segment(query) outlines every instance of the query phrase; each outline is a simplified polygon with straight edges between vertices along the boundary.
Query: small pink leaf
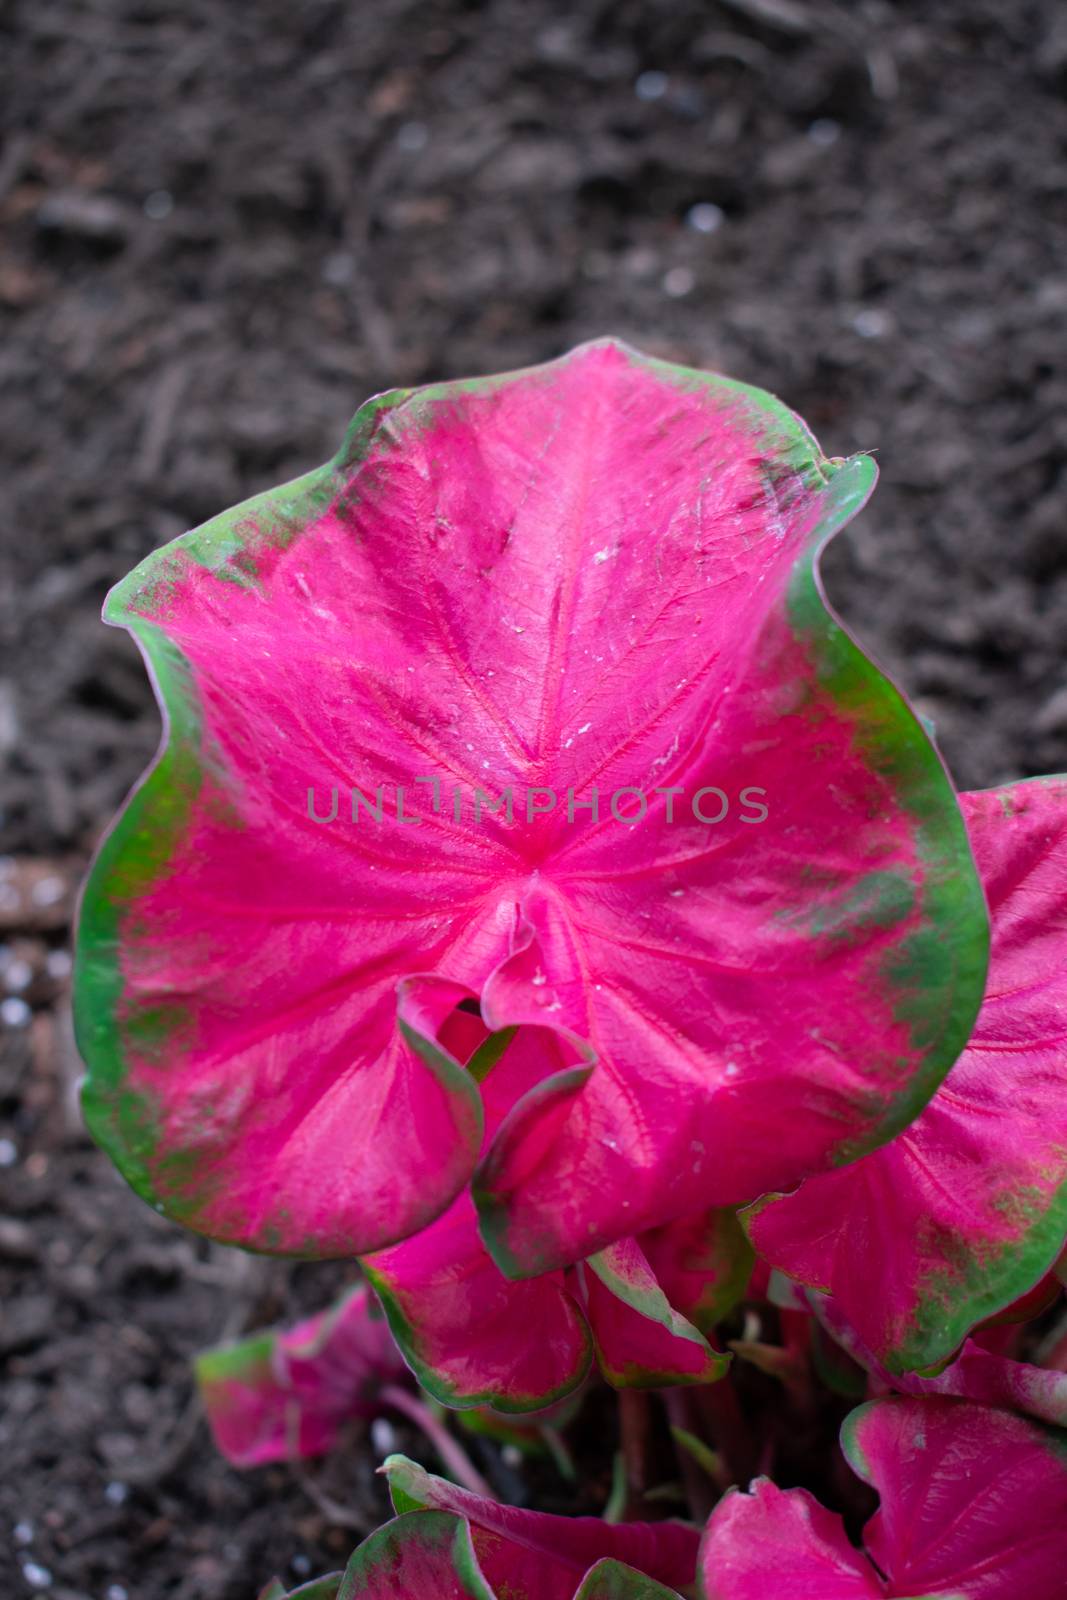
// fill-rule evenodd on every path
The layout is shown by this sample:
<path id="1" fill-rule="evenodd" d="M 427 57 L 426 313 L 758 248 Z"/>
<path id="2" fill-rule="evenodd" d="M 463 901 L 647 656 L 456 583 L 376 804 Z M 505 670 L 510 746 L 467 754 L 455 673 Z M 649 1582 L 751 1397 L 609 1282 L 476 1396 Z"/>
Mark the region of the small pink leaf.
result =
<path id="1" fill-rule="evenodd" d="M 597 1561 L 610 1557 L 673 1589 L 687 1588 L 693 1581 L 699 1533 L 682 1522 L 609 1524 L 595 1517 L 561 1517 L 524 1510 L 485 1500 L 428 1473 L 402 1456 L 392 1456 L 383 1466 L 398 1513 L 418 1507 L 452 1512 L 470 1520 L 477 1558 L 492 1587 L 509 1600 L 571 1600 L 578 1585 Z"/>
<path id="2" fill-rule="evenodd" d="M 413 1512 L 399 1516 L 372 1534 L 352 1555 L 337 1592 L 337 1600 L 499 1600 L 482 1571 L 473 1547 L 470 1526 L 460 1517 L 432 1510 Z"/>
<path id="3" fill-rule="evenodd" d="M 709 1335 L 744 1295 L 752 1277 L 754 1258 L 753 1250 L 734 1211 L 718 1209 L 683 1218 L 641 1236 L 640 1245 L 651 1269 L 671 1305 L 704 1333 Z"/>
<path id="4" fill-rule="evenodd" d="M 850 1415 L 842 1432 L 842 1444 L 853 1470 L 879 1491 L 881 1504 L 864 1531 L 864 1545 L 889 1582 L 891 1595 L 944 1596 L 962 1600 L 1016 1600 L 1063 1595 L 1067 1518 L 1067 1440 L 1015 1415 L 957 1400 L 894 1398 L 872 1402 Z"/>
<path id="5" fill-rule="evenodd" d="M 889 1593 L 868 1559 L 848 1542 L 840 1517 L 824 1509 L 805 1489 L 781 1490 L 767 1479 L 757 1479 L 747 1494 L 731 1489 L 714 1509 L 702 1541 L 699 1564 L 702 1600 L 781 1600 L 880 1600 Z"/>
<path id="6" fill-rule="evenodd" d="M 794 1194 L 758 1204 L 748 1216 L 750 1234 L 762 1256 L 812 1287 L 832 1294 L 865 1343 L 893 1373 L 930 1366 L 950 1355 L 970 1330 L 1032 1288 L 1055 1263 L 1067 1231 L 1067 1085 L 1062 1065 L 1067 1043 L 1067 966 L 1063 934 L 1067 921 L 1067 780 L 1050 778 L 960 797 L 993 917 L 989 989 L 968 1047 L 917 1121 L 889 1145 L 843 1171 L 809 1180 Z"/>
<path id="7" fill-rule="evenodd" d="M 387 1325 L 363 1284 L 352 1289 L 332 1308 L 284 1331 L 270 1331 L 204 1352 L 196 1360 L 196 1379 L 217 1446 L 234 1466 L 249 1467 L 273 1461 L 303 1459 L 331 1450 L 342 1426 L 356 1417 L 374 1414 L 374 1396 L 383 1384 L 394 1381 L 406 1370 Z"/>
<path id="8" fill-rule="evenodd" d="M 698 1329 L 672 1308 L 636 1239 L 622 1240 L 587 1260 L 582 1270 L 587 1310 L 601 1370 L 614 1387 L 660 1387 L 680 1383 L 711 1383 L 724 1375 L 730 1364 L 730 1355 L 713 1349 Z"/>
<path id="9" fill-rule="evenodd" d="M 519 1282 L 506 1279 L 485 1249 L 478 1232 L 476 1211 L 469 1195 L 462 1195 L 441 1218 L 404 1243 L 363 1259 L 363 1265 L 382 1302 L 395 1338 L 420 1383 L 442 1403 L 462 1408 L 488 1405 L 512 1413 L 540 1410 L 577 1388 L 589 1370 L 593 1350 L 583 1314 L 565 1287 L 562 1271 Z"/>
<path id="10" fill-rule="evenodd" d="M 379 397 L 360 412 L 338 457 L 322 470 L 237 508 L 151 556 L 109 596 L 105 615 L 141 644 L 165 708 L 165 748 L 103 845 L 83 897 L 76 978 L 77 1035 L 89 1069 L 84 1103 L 90 1127 L 141 1194 L 186 1225 L 227 1241 L 293 1255 L 347 1255 L 386 1249 L 441 1216 L 467 1182 L 479 1153 L 482 1119 L 477 1085 L 441 1036 L 451 992 L 481 999 L 489 1027 L 542 1022 L 572 1047 L 562 1079 L 548 1060 L 484 1155 L 477 1185 L 484 1237 L 503 1270 L 519 1278 L 571 1264 L 617 1240 L 714 1206 L 736 1206 L 869 1150 L 913 1118 L 965 1041 L 982 990 L 985 916 L 949 780 L 916 717 L 828 611 L 817 574 L 820 548 L 862 505 L 875 480 L 871 460 L 827 461 L 801 422 L 767 394 L 600 341 L 530 372 Z M 477 816 L 478 792 L 515 806 Z"/>

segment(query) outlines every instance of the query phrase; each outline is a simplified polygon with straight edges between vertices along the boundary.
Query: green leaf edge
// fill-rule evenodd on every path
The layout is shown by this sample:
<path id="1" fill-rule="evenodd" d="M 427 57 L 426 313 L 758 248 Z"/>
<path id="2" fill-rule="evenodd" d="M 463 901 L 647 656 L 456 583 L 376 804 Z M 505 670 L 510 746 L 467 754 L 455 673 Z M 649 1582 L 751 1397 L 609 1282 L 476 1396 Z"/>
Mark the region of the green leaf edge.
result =
<path id="1" fill-rule="evenodd" d="M 398 1544 L 413 1542 L 425 1548 L 427 1541 L 439 1541 L 441 1547 L 447 1546 L 453 1569 L 463 1588 L 467 1600 L 497 1600 L 497 1596 L 488 1584 L 479 1566 L 472 1542 L 470 1526 L 466 1519 L 453 1512 L 420 1509 L 401 1513 L 371 1534 L 353 1553 L 343 1575 L 335 1600 L 357 1600 L 377 1577 L 374 1568 Z"/>
<path id="2" fill-rule="evenodd" d="M 605 1260 L 610 1247 L 586 1259 L 582 1269 L 591 1270 L 609 1291 L 637 1314 L 662 1327 L 672 1336 L 696 1345 L 705 1355 L 705 1365 L 701 1373 L 680 1375 L 676 1372 L 646 1369 L 630 1362 L 625 1369 L 614 1369 L 606 1360 L 594 1330 L 593 1338 L 601 1371 L 614 1388 L 655 1388 L 711 1384 L 723 1378 L 732 1363 L 732 1356 L 727 1352 L 715 1350 L 700 1330 L 672 1306 L 661 1288 L 641 1289 L 632 1285 Z"/>

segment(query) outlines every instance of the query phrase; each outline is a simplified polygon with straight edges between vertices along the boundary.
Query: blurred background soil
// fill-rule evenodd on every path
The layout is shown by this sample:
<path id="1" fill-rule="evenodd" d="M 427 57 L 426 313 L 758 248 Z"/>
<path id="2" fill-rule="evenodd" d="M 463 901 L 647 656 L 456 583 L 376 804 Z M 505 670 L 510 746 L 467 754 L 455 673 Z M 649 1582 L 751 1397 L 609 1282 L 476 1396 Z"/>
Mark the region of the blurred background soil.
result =
<path id="1" fill-rule="evenodd" d="M 271 1469 L 240 1478 L 213 1455 L 192 1403 L 187 1358 L 207 1341 L 326 1299 L 339 1269 L 272 1265 L 211 1249 L 163 1224 L 129 1194 L 80 1132 L 66 996 L 71 895 L 98 833 L 155 748 L 159 721 L 135 649 L 97 620 L 106 588 L 150 549 L 242 498 L 331 455 L 353 409 L 374 390 L 534 363 L 601 332 L 774 389 L 811 422 L 829 454 L 876 450 L 883 474 L 874 502 L 826 563 L 832 599 L 930 717 L 961 787 L 1067 767 L 1067 13 L 1059 0 L 571 0 L 299 0 L 0 0 L 0 849 L 0 1348 L 5 1394 L 0 1421 L 0 1562 L 5 1592 L 87 1600 L 245 1600 L 274 1569 L 291 1580 L 333 1566 L 384 1502 L 367 1449 L 306 1475 Z"/>

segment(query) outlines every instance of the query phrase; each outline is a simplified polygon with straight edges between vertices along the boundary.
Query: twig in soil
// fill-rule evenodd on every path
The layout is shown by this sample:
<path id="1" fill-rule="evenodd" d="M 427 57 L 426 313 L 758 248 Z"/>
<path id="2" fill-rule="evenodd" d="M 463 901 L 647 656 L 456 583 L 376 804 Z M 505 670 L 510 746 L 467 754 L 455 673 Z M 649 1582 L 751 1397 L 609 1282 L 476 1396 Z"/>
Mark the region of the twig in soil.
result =
<path id="1" fill-rule="evenodd" d="M 306 1467 L 294 1462 L 291 1467 L 296 1482 L 324 1517 L 334 1525 L 349 1529 L 363 1536 L 373 1531 L 374 1523 L 363 1516 L 353 1508 L 345 1506 L 330 1495 L 315 1481 Z"/>
<path id="2" fill-rule="evenodd" d="M 733 10 L 759 23 L 778 28 L 782 31 L 797 36 L 809 34 L 815 30 L 816 22 L 803 8 L 792 0 L 723 0 L 724 4 Z"/>
<path id="3" fill-rule="evenodd" d="M 147 406 L 136 467 L 136 477 L 141 482 L 151 482 L 164 464 L 177 410 L 190 374 L 189 366 L 185 361 L 177 360 L 166 367 L 157 382 Z"/>
<path id="4" fill-rule="evenodd" d="M 463 1448 L 452 1436 L 427 1405 L 396 1385 L 386 1385 L 379 1391 L 379 1399 L 404 1415 L 418 1427 L 432 1445 L 446 1469 L 458 1483 L 481 1497 L 494 1501 L 498 1498 L 486 1480 L 478 1471 Z"/>

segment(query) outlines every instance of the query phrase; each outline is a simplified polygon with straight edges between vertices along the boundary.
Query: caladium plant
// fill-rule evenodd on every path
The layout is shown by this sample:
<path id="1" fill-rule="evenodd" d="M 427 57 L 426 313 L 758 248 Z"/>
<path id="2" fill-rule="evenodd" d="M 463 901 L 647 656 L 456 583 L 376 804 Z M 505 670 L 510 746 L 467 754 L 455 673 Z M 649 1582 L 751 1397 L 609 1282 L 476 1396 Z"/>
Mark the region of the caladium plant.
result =
<path id="1" fill-rule="evenodd" d="M 984 982 L 986 918 L 963 826 L 942 762 L 905 701 L 838 624 L 822 596 L 817 563 L 825 542 L 863 504 L 875 477 L 870 459 L 826 460 L 798 419 L 764 393 L 601 341 L 528 373 L 383 395 L 363 408 L 330 465 L 230 512 L 152 555 L 110 594 L 104 614 L 141 645 L 164 706 L 165 746 L 101 849 L 82 900 L 75 996 L 88 1124 L 136 1188 L 164 1212 L 213 1238 L 307 1257 L 375 1253 L 415 1234 L 443 1213 L 471 1181 L 483 1242 L 507 1276 L 542 1275 L 708 1206 L 736 1206 L 864 1154 L 914 1118 L 966 1041 Z M 448 1015 L 468 1006 L 496 1033 L 526 1024 L 556 1037 L 537 1074 L 510 1085 L 510 1106 L 486 1151 L 479 1080 L 441 1042 Z"/>
<path id="2" fill-rule="evenodd" d="M 1051 777 L 960 797 L 991 913 L 992 940 L 988 990 L 967 1048 L 917 1120 L 887 1146 L 840 1172 L 813 1178 L 791 1196 L 765 1198 L 748 1215 L 750 1236 L 767 1261 L 838 1301 L 841 1315 L 885 1368 L 900 1374 L 946 1361 L 974 1327 L 1033 1288 L 1051 1269 L 1063 1248 L 1067 1224 L 1067 975 L 1062 936 L 1067 923 L 1067 780 Z"/>
<path id="3" fill-rule="evenodd" d="M 810 1313 L 848 1381 L 909 1391 L 860 1410 L 845 1431 L 848 1457 L 883 1499 L 860 1552 L 809 1495 L 763 1483 L 715 1509 L 700 1557 L 703 1600 L 829 1595 L 990 1600 L 1008 1592 L 1047 1597 L 1055 1547 L 1034 1517 L 1063 1513 L 1061 1447 L 1032 1420 L 1063 1421 L 1062 1378 L 981 1329 L 993 1316 L 1039 1315 L 1067 1224 L 1063 933 L 1067 906 L 1067 779 L 958 797 L 922 722 L 828 608 L 818 570 L 825 543 L 864 503 L 876 476 L 869 458 L 826 459 L 801 421 L 763 391 L 654 360 L 607 339 L 529 372 L 379 395 L 359 412 L 332 463 L 221 516 L 151 556 L 109 595 L 104 615 L 140 644 L 164 711 L 163 748 L 97 854 L 80 913 L 74 1001 L 88 1124 L 134 1188 L 157 1209 L 212 1239 L 278 1255 L 358 1258 L 366 1281 L 320 1318 L 204 1356 L 198 1376 L 219 1444 L 241 1466 L 318 1454 L 387 1392 L 412 1417 L 422 1404 L 397 1379 L 399 1353 L 430 1395 L 497 1428 L 528 1427 L 596 1370 L 618 1389 L 677 1386 L 666 1407 L 691 1507 L 774 1456 L 775 1441 L 746 1438 L 737 1393 L 726 1373 L 721 1322 L 748 1293 L 730 1346 L 784 1380 L 801 1422 L 810 1421 Z M 387 1467 L 398 1515 L 356 1551 L 345 1572 L 294 1591 L 304 1600 L 433 1595 L 499 1600 L 665 1600 L 694 1592 L 696 1529 L 613 1520 L 643 1503 L 641 1395 L 626 1396 L 609 1520 L 551 1518 L 502 1506 L 432 1411 L 424 1431 L 476 1494 L 394 1459 Z M 1013 1473 L 1027 1502 L 1015 1537 L 981 1453 Z M 760 1338 L 763 1314 L 778 1318 L 781 1347 Z"/>

